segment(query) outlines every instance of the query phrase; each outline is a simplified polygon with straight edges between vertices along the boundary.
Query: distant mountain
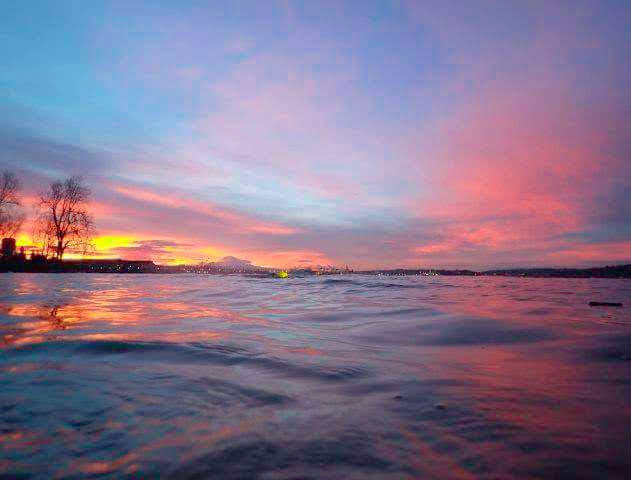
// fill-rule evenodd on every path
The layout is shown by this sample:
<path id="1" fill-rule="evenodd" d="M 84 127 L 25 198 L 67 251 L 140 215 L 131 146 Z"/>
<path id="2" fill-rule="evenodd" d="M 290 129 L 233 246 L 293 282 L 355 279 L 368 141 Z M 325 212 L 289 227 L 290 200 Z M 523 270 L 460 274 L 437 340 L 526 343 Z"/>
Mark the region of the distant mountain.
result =
<path id="1" fill-rule="evenodd" d="M 232 272 L 255 272 L 265 270 L 265 268 L 254 265 L 251 260 L 242 259 L 232 256 L 226 256 L 220 260 L 206 264 L 206 268 L 211 271 Z"/>
<path id="2" fill-rule="evenodd" d="M 214 265 L 219 267 L 236 268 L 259 268 L 254 266 L 250 260 L 240 259 L 236 257 L 232 256 L 227 256 L 216 262 L 213 262 Z"/>

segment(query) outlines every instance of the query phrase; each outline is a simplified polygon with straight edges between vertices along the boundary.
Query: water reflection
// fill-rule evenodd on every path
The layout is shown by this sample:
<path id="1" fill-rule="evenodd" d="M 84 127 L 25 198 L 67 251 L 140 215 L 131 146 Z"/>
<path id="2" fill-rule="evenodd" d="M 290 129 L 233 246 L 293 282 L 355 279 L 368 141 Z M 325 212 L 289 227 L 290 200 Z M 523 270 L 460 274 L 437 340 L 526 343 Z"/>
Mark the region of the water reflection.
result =
<path id="1" fill-rule="evenodd" d="M 343 277 L 278 280 L 220 276 L 8 275 L 0 280 L 0 450 L 0 475 L 31 474 L 37 478 L 81 476 L 207 478 L 625 478 L 631 469 L 628 438 L 631 416 L 626 400 L 631 392 L 631 321 L 628 308 L 604 311 L 586 306 L 592 300 L 630 301 L 631 284 L 618 280 L 587 280 Z"/>

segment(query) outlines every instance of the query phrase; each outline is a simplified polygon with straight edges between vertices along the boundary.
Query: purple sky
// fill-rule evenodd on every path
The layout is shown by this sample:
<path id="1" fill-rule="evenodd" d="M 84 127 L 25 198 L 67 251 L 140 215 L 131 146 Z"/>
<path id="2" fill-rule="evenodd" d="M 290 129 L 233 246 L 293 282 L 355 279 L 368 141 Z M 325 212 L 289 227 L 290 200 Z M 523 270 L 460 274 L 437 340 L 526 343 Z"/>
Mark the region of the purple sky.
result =
<path id="1" fill-rule="evenodd" d="M 631 5 L 628 1 L 561 2 L 277 1 L 229 2 L 34 2 L 5 4 L 0 22 L 0 109 L 0 168 L 13 170 L 22 178 L 28 203 L 49 181 L 79 173 L 92 188 L 99 255 L 149 259 L 169 263 L 215 260 L 230 255 L 264 265 L 347 264 L 355 268 L 397 266 L 420 267 L 577 266 L 631 261 L 631 64 L 629 60 Z M 30 243 L 28 225 L 18 241 Z"/>

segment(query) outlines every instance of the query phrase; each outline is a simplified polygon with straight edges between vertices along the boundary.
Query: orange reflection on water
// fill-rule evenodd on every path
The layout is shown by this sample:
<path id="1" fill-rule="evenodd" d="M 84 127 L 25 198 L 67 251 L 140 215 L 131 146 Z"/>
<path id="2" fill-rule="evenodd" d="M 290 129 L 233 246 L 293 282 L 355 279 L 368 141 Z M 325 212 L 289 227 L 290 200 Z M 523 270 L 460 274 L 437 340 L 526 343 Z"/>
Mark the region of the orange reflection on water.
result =
<path id="1" fill-rule="evenodd" d="M 1 345 L 21 345 L 46 341 L 54 338 L 65 330 L 77 330 L 83 326 L 98 323 L 109 323 L 120 318 L 121 314 L 105 310 L 96 310 L 83 303 L 71 304 L 57 305 L 52 307 L 32 304 L 21 304 L 5 307 L 0 307 L 0 311 L 9 317 L 17 317 L 24 320 L 13 323 L 3 324 L 2 340 Z M 127 312 L 124 316 L 126 320 L 133 321 L 134 312 Z"/>
<path id="2" fill-rule="evenodd" d="M 204 332 L 169 332 L 152 334 L 142 333 L 131 333 L 123 334 L 119 333 L 101 334 L 86 334 L 73 336 L 73 339 L 88 341 L 157 341 L 177 343 L 191 341 L 214 341 L 227 338 L 230 334 L 221 332 L 202 331 Z"/>
<path id="3" fill-rule="evenodd" d="M 138 459 L 138 454 L 131 452 L 122 456 L 115 460 L 109 462 L 99 461 L 90 461 L 74 464 L 70 471 L 72 472 L 79 471 L 84 474 L 101 475 L 125 467 L 124 472 L 127 473 L 132 473 L 137 470 L 137 465 L 131 463 Z"/>
<path id="4" fill-rule="evenodd" d="M 268 415 L 258 415 L 233 424 L 214 427 L 209 424 L 188 419 L 171 418 L 168 423 L 172 426 L 176 425 L 185 433 L 168 435 L 159 438 L 140 446 L 133 451 L 111 461 L 84 461 L 75 463 L 66 471 L 59 471 L 60 477 L 79 471 L 86 474 L 93 474 L 97 475 L 120 470 L 130 474 L 135 472 L 139 467 L 137 461 L 165 451 L 173 451 L 177 449 L 186 449 L 181 451 L 178 459 L 179 463 L 184 463 L 207 451 L 215 444 L 223 440 L 236 437 L 254 429 L 254 427 L 267 419 Z M 191 448 L 190 438 L 195 438 L 195 447 Z"/>
<path id="5" fill-rule="evenodd" d="M 322 356 L 326 354 L 323 351 L 309 346 L 303 347 L 287 347 L 285 351 L 295 354 L 300 354 L 310 356 Z"/>
<path id="6" fill-rule="evenodd" d="M 458 461 L 454 459 L 451 455 L 439 451 L 431 446 L 430 442 L 425 441 L 419 436 L 408 430 L 405 426 L 401 426 L 400 431 L 413 448 L 416 454 L 409 460 L 418 472 L 422 472 L 430 478 L 448 478 L 456 480 L 472 480 L 477 478 L 459 465 Z M 448 432 L 442 431 L 432 431 L 431 434 L 438 438 L 446 440 L 448 436 Z M 411 476 L 407 478 L 419 478 Z"/>
<path id="7" fill-rule="evenodd" d="M 238 323 L 253 323 L 265 325 L 269 322 L 259 317 L 244 315 L 234 311 L 217 307 L 184 302 L 162 301 L 162 297 L 141 290 L 132 292 L 125 288 L 90 291 L 80 296 L 69 297 L 66 303 L 51 306 L 32 303 L 20 303 L 12 305 L 0 305 L 0 314 L 5 315 L 10 321 L 2 323 L 0 334 L 0 346 L 17 346 L 53 340 L 163 341 L 168 342 L 197 341 L 212 341 L 229 336 L 228 332 L 209 329 L 209 318 Z M 174 323 L 174 319 L 183 321 Z M 168 328 L 159 328 L 167 324 Z"/>
<path id="8" fill-rule="evenodd" d="M 161 310 L 169 312 L 171 318 L 209 317 L 236 322 L 253 323 L 258 323 L 262 325 L 266 325 L 270 323 L 265 319 L 251 316 L 247 316 L 234 311 L 213 306 L 200 305 L 182 302 L 161 302 L 156 306 Z"/>

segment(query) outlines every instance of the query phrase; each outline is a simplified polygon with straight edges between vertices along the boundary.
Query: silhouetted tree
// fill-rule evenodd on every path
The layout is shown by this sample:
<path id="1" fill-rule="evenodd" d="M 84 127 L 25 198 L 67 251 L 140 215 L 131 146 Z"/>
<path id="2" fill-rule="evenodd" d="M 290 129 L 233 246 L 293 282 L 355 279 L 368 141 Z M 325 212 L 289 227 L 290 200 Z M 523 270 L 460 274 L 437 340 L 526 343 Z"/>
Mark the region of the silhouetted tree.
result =
<path id="1" fill-rule="evenodd" d="M 67 249 L 80 249 L 84 254 L 92 245 L 91 240 L 94 233 L 94 226 L 92 217 L 87 210 L 91 192 L 83 183 L 81 177 L 71 177 L 63 181 L 53 182 L 48 190 L 40 195 L 38 208 L 39 212 L 36 229 L 36 238 L 42 243 L 44 255 L 51 255 L 60 261 Z"/>
<path id="2" fill-rule="evenodd" d="M 0 179 L 0 237 L 14 237 L 20 229 L 25 219 L 25 215 L 20 209 L 21 202 L 20 198 L 21 184 L 15 175 L 12 172 L 4 171 Z"/>

